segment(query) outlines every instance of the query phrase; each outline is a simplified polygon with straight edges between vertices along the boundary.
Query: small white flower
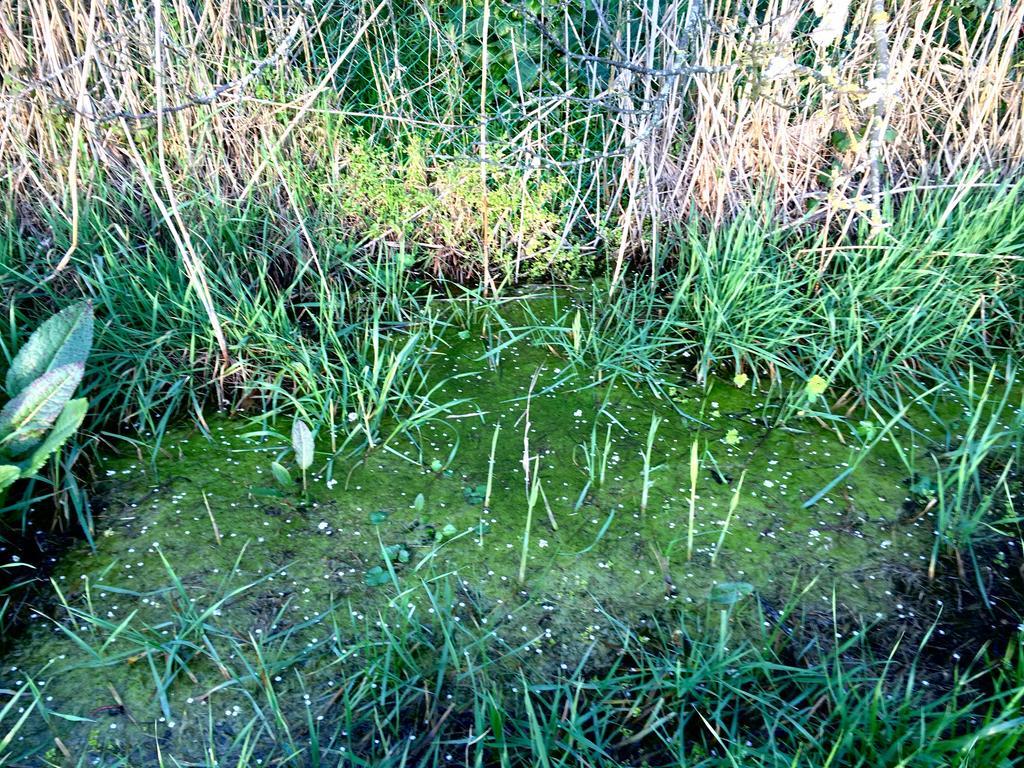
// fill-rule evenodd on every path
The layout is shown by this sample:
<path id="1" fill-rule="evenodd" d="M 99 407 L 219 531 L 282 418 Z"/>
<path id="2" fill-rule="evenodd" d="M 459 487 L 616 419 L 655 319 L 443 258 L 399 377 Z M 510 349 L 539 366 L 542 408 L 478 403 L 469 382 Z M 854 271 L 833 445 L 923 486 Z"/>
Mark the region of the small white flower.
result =
<path id="1" fill-rule="evenodd" d="M 538 542 L 538 546 L 541 548 L 545 548 L 549 545 L 548 544 L 547 540 L 541 538 Z"/>
<path id="2" fill-rule="evenodd" d="M 584 412 L 580 409 L 576 409 L 578 410 L 574 411 L 573 416 L 577 418 L 582 417 L 583 413 Z"/>
<path id="3" fill-rule="evenodd" d="M 349 422 L 355 422 L 358 418 L 358 414 L 355 412 L 349 412 L 347 416 Z"/>
<path id="4" fill-rule="evenodd" d="M 327 521 L 319 521 L 321 522 L 317 525 L 319 530 L 323 530 L 328 529 L 329 525 Z"/>

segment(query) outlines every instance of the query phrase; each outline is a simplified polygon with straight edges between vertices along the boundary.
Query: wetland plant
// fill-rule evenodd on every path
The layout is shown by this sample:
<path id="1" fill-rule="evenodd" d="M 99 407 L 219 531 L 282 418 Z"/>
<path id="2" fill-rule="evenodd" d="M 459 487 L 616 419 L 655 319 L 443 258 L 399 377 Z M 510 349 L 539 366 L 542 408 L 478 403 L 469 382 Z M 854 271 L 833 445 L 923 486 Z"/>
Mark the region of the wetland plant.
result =
<path id="1" fill-rule="evenodd" d="M 530 537 L 533 515 L 541 491 L 540 478 L 538 473 L 539 467 L 539 457 L 534 462 L 533 472 L 528 482 L 526 513 L 518 575 L 518 579 L 521 584 L 525 583 L 526 573 L 526 567 L 530 542 Z"/>
<path id="2" fill-rule="evenodd" d="M 723 522 L 721 531 L 710 561 L 712 565 L 714 565 L 728 533 L 729 527 L 735 512 L 738 506 L 746 471 L 745 469 L 741 474 L 736 486 L 730 498 L 727 515 Z"/>
<path id="3" fill-rule="evenodd" d="M 291 449 L 293 453 L 296 465 L 299 469 L 301 474 L 303 493 L 308 493 L 307 473 L 313 462 L 315 446 L 312 432 L 307 424 L 300 419 L 296 419 L 293 423 L 291 434 Z M 286 466 L 279 461 L 274 461 L 271 465 L 271 472 L 276 481 L 284 488 L 290 489 L 294 483 L 291 473 Z"/>
<path id="4" fill-rule="evenodd" d="M 308 491 L 307 478 L 307 472 L 313 463 L 314 453 L 314 442 L 311 430 L 304 421 L 296 419 L 293 424 L 291 439 L 296 462 L 301 472 L 303 489 L 304 493 Z"/>
<path id="5" fill-rule="evenodd" d="M 969 371 L 965 388 L 958 396 L 963 403 L 962 432 L 955 443 L 940 454 L 931 456 L 936 468 L 934 480 L 928 476 L 920 477 L 911 489 L 917 497 L 925 497 L 926 502 L 918 517 L 934 507 L 937 532 L 929 565 L 929 576 L 934 579 L 938 558 L 943 547 L 953 553 L 962 576 L 965 570 L 960 553 L 973 551 L 973 544 L 983 530 L 1017 523 L 1020 518 L 1015 509 L 1013 481 L 1020 471 L 1021 436 L 1024 432 L 1024 397 L 1016 386 L 1015 370 L 1011 367 L 1001 377 L 993 367 L 980 385 L 974 370 Z"/>
<path id="6" fill-rule="evenodd" d="M 16 480 L 35 476 L 51 456 L 58 451 L 77 430 L 84 418 L 88 403 L 85 398 L 71 399 L 84 374 L 84 365 L 92 346 L 93 314 L 91 304 L 83 302 L 71 306 L 48 319 L 33 333 L 11 362 L 5 381 L 6 394 L 11 398 L 0 411 L 0 498 Z"/>
<path id="7" fill-rule="evenodd" d="M 415 3 L 183 3 L 58 3 L 0 0 L 4 108 L 0 273 L 9 321 L 35 326 L 45 308 L 90 295 L 113 321 L 96 339 L 89 418 L 162 456 L 163 433 L 186 413 L 202 427 L 211 408 L 254 413 L 281 448 L 270 470 L 281 485 L 316 499 L 314 429 L 322 439 L 328 490 L 335 462 L 366 454 L 334 498 L 337 537 L 313 539 L 306 515 L 248 502 L 260 490 L 226 482 L 159 501 L 162 487 L 104 520 L 106 545 L 52 573 L 59 606 L 31 657 L 5 648 L 0 710 L 0 765 L 408 766 L 789 768 L 1024 765 L 1024 608 L 998 609 L 999 578 L 982 583 L 980 540 L 997 528 L 1018 541 L 1023 402 L 1010 374 L 1002 391 L 993 367 L 1024 353 L 1024 188 L 1020 159 L 1021 2 L 814 2 L 860 19 L 836 42 L 805 49 L 811 3 L 757 3 L 748 21 L 723 2 Z M 0 420 L 0 491 L 39 472 L 81 426 L 88 403 L 74 398 L 93 339 L 92 307 L 82 302 L 46 321 L 9 362 Z M 997 627 L 973 661 L 952 665 L 941 627 L 912 635 L 926 603 L 913 564 L 935 579 L 941 556 L 965 556 L 979 583 L 955 585 L 957 612 L 980 594 L 991 617 L 957 625 L 963 635 Z M 502 394 L 537 364 L 526 398 L 521 468 L 492 431 L 485 485 L 478 485 L 485 438 L 452 406 L 492 398 L 459 359 L 470 353 Z M 826 567 L 858 566 L 865 594 L 840 610 L 837 593 L 790 597 L 762 563 L 803 551 L 805 541 Z M 589 428 L 542 399 L 625 386 Z M 505 318 L 506 284 L 584 275 L 591 284 L 551 287 L 550 302 L 524 302 Z M 880 628 L 899 636 L 867 634 L 889 577 L 921 596 Z M 560 556 L 592 540 L 563 566 L 545 569 L 531 524 L 542 503 Z M 935 394 L 963 407 L 939 442 L 917 420 Z M 659 546 L 685 524 L 688 565 L 671 570 Z M 559 472 L 570 450 L 586 479 L 573 511 L 556 521 L 577 488 Z M 43 619 L 54 601 L 13 598 L 0 586 L 0 625 L 19 602 Z M 493 521 L 493 548 L 460 560 L 475 517 L 480 539 Z M 917 505 L 908 521 L 889 498 L 907 473 Z M 631 404 L 646 390 L 675 409 L 668 421 Z M 425 479 L 409 520 L 386 502 Z M 632 162 L 636 135 L 663 145 L 656 163 Z M 116 705 L 96 708 L 80 682 L 106 684 Z M 799 141 L 764 141 L 764 126 L 800 127 Z M 860 99 L 872 47 L 889 48 L 893 66 L 881 60 Z M 753 460 L 776 455 L 790 496 Z M 195 547 L 192 532 L 208 518 L 217 549 Z M 691 402 L 708 432 L 678 430 Z M 181 449 L 182 467 L 224 470 Z M 693 60 L 684 85 L 670 75 L 679 56 Z M 900 82 L 921 84 L 896 99 L 882 95 Z M 779 40 L 781 58 L 759 42 L 762 30 Z M 705 403 L 728 376 L 722 409 Z M 550 356 L 558 379 L 535 386 Z M 368 520 L 380 551 L 359 545 Z M 663 574 L 641 567 L 648 543 Z M 394 586 L 393 600 L 358 590 Z M 505 598 L 518 566 L 516 607 Z M 602 543 L 597 566 L 579 559 Z"/>
<path id="8" fill-rule="evenodd" d="M 606 427 L 603 441 L 599 441 L 597 423 L 595 419 L 588 441 L 580 443 L 576 448 L 583 453 L 583 468 L 587 477 L 587 481 L 580 499 L 585 496 L 592 486 L 598 488 L 604 485 L 610 456 L 612 455 L 612 426 L 610 422 Z M 603 409 L 599 414 L 604 413 Z"/>
<path id="9" fill-rule="evenodd" d="M 501 426 L 500 420 L 496 425 L 493 433 L 487 467 L 487 477 L 483 502 L 484 512 L 489 511 L 493 486 L 493 481 L 496 459 L 497 444 Z"/>

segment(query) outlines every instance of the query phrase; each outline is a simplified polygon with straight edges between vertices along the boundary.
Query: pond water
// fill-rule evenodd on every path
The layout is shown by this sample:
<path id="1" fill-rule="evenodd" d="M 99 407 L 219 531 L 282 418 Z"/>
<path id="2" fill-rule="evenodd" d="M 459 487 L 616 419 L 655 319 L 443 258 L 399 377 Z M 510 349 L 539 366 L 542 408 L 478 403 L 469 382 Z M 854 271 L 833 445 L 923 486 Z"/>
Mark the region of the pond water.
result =
<path id="1" fill-rule="evenodd" d="M 862 443 L 809 417 L 776 429 L 765 423 L 766 392 L 752 381 L 716 379 L 701 386 L 666 369 L 662 391 L 566 370 L 551 348 L 525 340 L 504 347 L 495 366 L 482 359 L 480 340 L 454 338 L 432 365 L 434 377 L 453 376 L 434 399 L 459 398 L 463 403 L 385 448 L 331 461 L 328 435 L 321 434 L 307 492 L 277 487 L 269 466 L 287 447 L 287 439 L 253 435 L 252 423 L 214 415 L 207 420 L 211 438 L 192 426 L 169 431 L 154 463 L 145 456 L 111 454 L 101 464 L 107 506 L 99 520 L 94 551 L 83 542 L 64 554 L 51 577 L 59 595 L 44 602 L 3 659 L 2 687 L 17 689 L 30 679 L 65 718 L 35 714 L 18 739 L 52 752 L 54 731 L 71 750 L 130 744 L 156 734 L 188 743 L 190 727 L 235 733 L 252 713 L 252 698 L 236 678 L 256 677 L 241 648 L 272 650 L 283 669 L 302 664 L 311 695 L 322 696 L 336 684 L 340 668 L 323 654 L 369 626 L 383 633 L 394 620 L 446 611 L 514 651 L 507 660 L 547 675 L 615 650 L 618 620 L 640 626 L 674 610 L 727 611 L 745 602 L 785 628 L 815 624 L 841 638 L 872 623 L 900 619 L 927 621 L 935 605 L 906 603 L 907 585 L 925 581 L 935 534 L 929 514 L 907 515 L 908 474 L 886 440 L 810 509 L 803 504 L 858 460 Z M 694 441 L 700 469 L 690 474 Z M 660 418 L 648 449 L 653 415 Z"/>

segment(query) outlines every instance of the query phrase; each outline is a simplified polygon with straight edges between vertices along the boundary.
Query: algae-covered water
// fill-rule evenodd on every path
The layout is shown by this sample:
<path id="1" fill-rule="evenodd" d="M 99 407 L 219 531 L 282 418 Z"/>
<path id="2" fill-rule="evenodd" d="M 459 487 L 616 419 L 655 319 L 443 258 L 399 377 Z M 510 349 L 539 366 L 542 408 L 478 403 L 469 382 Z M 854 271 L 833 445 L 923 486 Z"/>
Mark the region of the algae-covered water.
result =
<path id="1" fill-rule="evenodd" d="M 281 437 L 268 436 L 244 419 L 210 415 L 207 432 L 188 426 L 168 432 L 153 463 L 133 451 L 109 454 L 102 463 L 106 508 L 99 520 L 93 550 L 84 541 L 65 554 L 52 574 L 54 593 L 3 659 L 2 686 L 15 691 L 31 680 L 54 712 L 36 710 L 18 739 L 42 751 L 121 750 L 155 736 L 186 746 L 198 731 L 232 739 L 263 706 L 267 688 L 292 691 L 294 700 L 328 702 L 346 674 L 358 674 L 359 659 L 346 657 L 348 638 L 442 612 L 501 647 L 501 662 L 550 676 L 615 650 L 618 620 L 640 626 L 677 610 L 726 611 L 746 602 L 784 629 L 810 621 L 831 627 L 836 637 L 921 608 L 903 603 L 903 587 L 926 572 L 935 529 L 928 515 L 906 516 L 907 474 L 886 440 L 810 509 L 803 504 L 858 460 L 864 441 L 809 417 L 774 429 L 766 412 L 767 392 L 751 379 L 715 379 L 700 385 L 667 368 L 660 388 L 565 369 L 556 349 L 524 339 L 485 359 L 483 341 L 465 333 L 452 337 L 431 365 L 433 378 L 451 377 L 434 400 L 458 399 L 460 404 L 412 433 L 357 457 L 331 456 L 331 437 L 321 429 L 306 494 L 298 483 L 284 490 L 272 478 L 271 461 L 287 461 L 289 424 L 280 425 Z M 645 453 L 649 486 L 644 510 Z M 660 419 L 647 450 L 653 416 Z"/>

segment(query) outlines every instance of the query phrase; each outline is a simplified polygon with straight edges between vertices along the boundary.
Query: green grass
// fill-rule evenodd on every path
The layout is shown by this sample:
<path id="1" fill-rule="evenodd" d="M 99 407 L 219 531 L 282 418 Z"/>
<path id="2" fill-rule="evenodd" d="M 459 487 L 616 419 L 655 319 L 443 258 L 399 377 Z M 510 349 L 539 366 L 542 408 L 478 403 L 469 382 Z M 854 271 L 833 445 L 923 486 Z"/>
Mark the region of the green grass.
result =
<path id="1" fill-rule="evenodd" d="M 459 574 L 402 569 L 380 540 L 389 604 L 329 601 L 297 623 L 269 632 L 243 631 L 220 614 L 269 584 L 263 554 L 206 552 L 206 564 L 227 563 L 211 588 L 196 588 L 194 574 L 181 571 L 191 541 L 182 537 L 159 551 L 162 566 L 145 569 L 145 590 L 117 586 L 120 601 L 160 600 L 166 609 L 108 616 L 94 596 L 112 586 L 109 572 L 90 578 L 75 597 L 58 596 L 55 630 L 75 652 L 72 672 L 110 677 L 126 701 L 152 700 L 157 708 L 158 743 L 144 727 L 123 738 L 124 719 L 45 697 L 65 668 L 17 669 L 10 708 L 3 715 L 13 757 L 22 744 L 61 760 L 52 736 L 80 727 L 93 734 L 81 761 L 263 765 L 267 764 L 440 765 L 762 766 L 1013 765 L 1021 748 L 1022 633 L 1009 626 L 1013 598 L 1000 597 L 1001 630 L 974 647 L 977 657 L 958 659 L 928 631 L 896 635 L 892 624 L 850 627 L 847 615 L 798 610 L 800 584 L 787 604 L 775 605 L 737 588 L 686 611 L 667 608 L 642 617 L 610 614 L 599 598 L 594 607 L 606 630 L 589 651 L 582 625 L 583 650 L 561 672 L 540 674 L 537 650 L 547 654 L 543 634 L 514 643 L 482 620 L 501 617 L 466 592 Z M 698 432 L 699 494 L 717 494 L 731 506 L 740 492 L 709 488 L 712 466 L 731 467 L 708 456 L 706 445 L 725 431 L 704 424 L 735 389 L 735 362 L 704 367 L 727 375 L 710 394 L 672 381 L 700 375 L 705 354 L 687 326 L 701 321 L 674 304 L 681 289 L 637 283 L 608 300 L 605 286 L 553 292 L 550 301 L 498 302 L 463 296 L 450 300 L 412 292 L 399 302 L 397 273 L 363 267 L 355 311 L 366 311 L 354 342 L 334 346 L 352 357 L 322 364 L 334 379 L 303 394 L 284 378 L 262 385 L 257 375 L 246 386 L 264 393 L 252 436 L 286 443 L 292 413 L 310 418 L 336 478 L 355 460 L 380 456 L 388 434 L 422 446 L 416 465 L 428 466 L 438 430 L 454 445 L 441 468 L 470 451 L 444 431 L 444 409 L 433 412 L 419 397 L 433 391 L 439 403 L 456 401 L 454 369 L 403 356 L 413 338 L 419 355 L 459 353 L 472 369 L 484 369 L 513 390 L 506 407 L 520 412 L 528 406 L 541 429 L 556 423 L 552 410 L 591 400 L 596 416 L 580 450 L 580 483 L 602 485 L 609 449 L 604 437 L 616 414 L 599 388 L 612 382 L 662 403 Z M 811 402 L 802 378 L 819 371 L 796 343 L 744 361 L 743 369 L 760 378 L 760 406 L 739 409 L 755 430 L 782 441 L 808 432 L 814 416 L 866 455 L 886 438 L 886 459 L 904 457 L 906 474 L 934 468 L 936 554 L 944 578 L 957 567 L 945 553 L 961 553 L 966 565 L 961 587 L 984 604 L 988 585 L 972 583 L 992 531 L 1014 532 L 1019 479 L 1014 472 L 1022 419 L 1013 368 L 985 368 L 972 380 L 936 379 L 937 366 L 919 349 L 921 369 L 847 411 L 835 407 L 844 384 L 833 376 L 824 397 Z M 254 315 L 254 324 L 330 335 L 341 302 L 311 290 L 305 305 Z M 642 412 L 630 465 L 638 488 L 687 471 L 682 461 L 653 473 L 666 431 Z M 517 464 L 520 424 L 497 433 L 485 428 L 477 450 L 497 457 L 499 476 Z M 530 487 L 517 483 L 511 493 L 538 520 L 545 505 L 537 479 Z M 969 359 L 992 366 L 1009 351 L 1013 328 L 990 337 L 987 353 Z M 530 527 L 511 551 L 526 589 L 538 587 L 526 556 Z M 314 341 L 300 337 L 259 359 L 277 365 Z M 504 493 L 494 504 L 520 535 L 522 522 Z M 799 317 L 810 345 L 829 339 L 829 330 Z M 517 346 L 532 351 L 516 380 L 507 377 Z M 494 386 L 476 385 L 471 402 L 493 408 Z M 546 378 L 532 379 L 537 358 L 555 353 Z M 331 422 L 325 393 L 348 397 Z M 622 527 L 612 514 L 591 546 Z M 239 284 L 233 300 L 260 300 L 260 293 Z M 403 323 L 393 342 L 379 332 L 386 321 Z M 234 728 L 225 730 L 216 703 L 231 710 Z M 295 309 L 313 313 L 306 326 L 290 319 Z M 182 704 L 190 680 L 202 697 Z M 564 392 L 539 409 L 561 380 Z M 434 612 L 409 614 L 410 602 Z M 225 470 L 251 477 L 251 466 Z M 872 435 L 860 423 L 875 418 Z"/>
<path id="2" fill-rule="evenodd" d="M 474 766 L 808 766 L 1010 766 L 1019 758 L 1024 736 L 1024 662 L 1020 631 L 1005 646 L 960 664 L 943 691 L 933 690 L 917 661 L 875 644 L 871 630 L 819 648 L 787 635 L 785 624 L 763 613 L 754 599 L 685 616 L 670 614 L 630 627 L 605 614 L 615 652 L 591 659 L 588 653 L 554 677 L 533 675 L 530 661 L 544 646 L 533 638 L 513 647 L 480 625 L 453 578 L 434 579 L 405 590 L 400 598 L 433 607 L 428 618 L 411 618 L 400 604 L 366 617 L 348 605 L 322 620 L 316 643 L 297 642 L 305 625 L 242 639 L 217 627 L 217 607 L 259 582 L 228 589 L 198 605 L 168 566 L 171 611 L 164 625 L 139 628 L 130 616 L 120 623 L 80 609 L 69 612 L 77 641 L 95 655 L 97 669 L 147 659 L 157 692 L 201 661 L 221 667 L 228 678 L 174 716 L 168 713 L 156 725 L 159 741 L 138 728 L 132 751 L 125 754 L 117 728 L 132 728 L 118 712 L 94 711 L 91 745 L 62 764 L 58 746 L 46 753 L 57 764 L 233 765 Z M 0 712 L 9 756 L 24 720 L 33 715 L 57 733 L 68 726 L 68 716 L 27 677 Z M 217 704 L 238 708 L 231 730 L 211 730 Z M 106 650 L 116 640 L 117 656 Z"/>
<path id="3" fill-rule="evenodd" d="M 658 279 L 631 276 L 613 289 L 598 277 L 582 300 L 557 299 L 555 312 L 505 318 L 502 299 L 427 278 L 429 254 L 367 253 L 332 241 L 333 229 L 313 230 L 315 259 L 298 255 L 294 238 L 256 210 L 207 199 L 184 214 L 205 259 L 211 299 L 227 342 L 228 360 L 223 359 L 206 311 L 184 275 L 173 242 L 154 232 L 138 242 L 123 235 L 142 229 L 147 209 L 141 205 L 127 222 L 109 219 L 101 195 L 86 211 L 81 242 L 66 272 L 53 281 L 41 280 L 40 243 L 9 230 L 3 241 L 0 281 L 9 299 L 6 330 L 0 341 L 8 356 L 21 340 L 19 329 L 82 296 L 95 302 L 98 321 L 96 345 L 83 392 L 91 401 L 91 427 L 102 443 L 114 432 L 136 432 L 150 452 L 158 452 L 165 429 L 182 417 L 200 422 L 211 409 L 237 412 L 271 431 L 278 416 L 302 418 L 330 437 L 337 454 L 357 454 L 443 416 L 454 403 L 438 394 L 444 378 L 429 371 L 446 353 L 445 335 L 452 326 L 484 341 L 482 360 L 497 365 L 506 346 L 521 339 L 562 356 L 564 382 L 582 373 L 662 391 L 666 368 L 705 382 L 711 373 L 769 383 L 774 393 L 760 417 L 776 426 L 792 425 L 804 411 L 827 423 L 912 427 L 908 411 L 934 409 L 937 397 L 959 399 L 970 413 L 967 437 L 950 430 L 938 463 L 933 482 L 950 474 L 942 492 L 943 541 L 967 541 L 980 520 L 978 473 L 993 466 L 987 455 L 1019 454 L 1020 405 L 1013 362 L 1022 352 L 1022 263 L 1015 256 L 1024 244 L 1024 187 L 917 191 L 900 197 L 884 233 L 857 232 L 834 243 L 822 231 L 778 228 L 766 209 L 754 209 L 719 229 L 696 221 L 661 238 Z M 825 378 L 829 397 L 811 402 L 793 381 Z M 84 520 L 79 488 L 59 496 L 68 516 Z M 917 473 L 918 450 L 908 446 L 907 473 Z"/>

